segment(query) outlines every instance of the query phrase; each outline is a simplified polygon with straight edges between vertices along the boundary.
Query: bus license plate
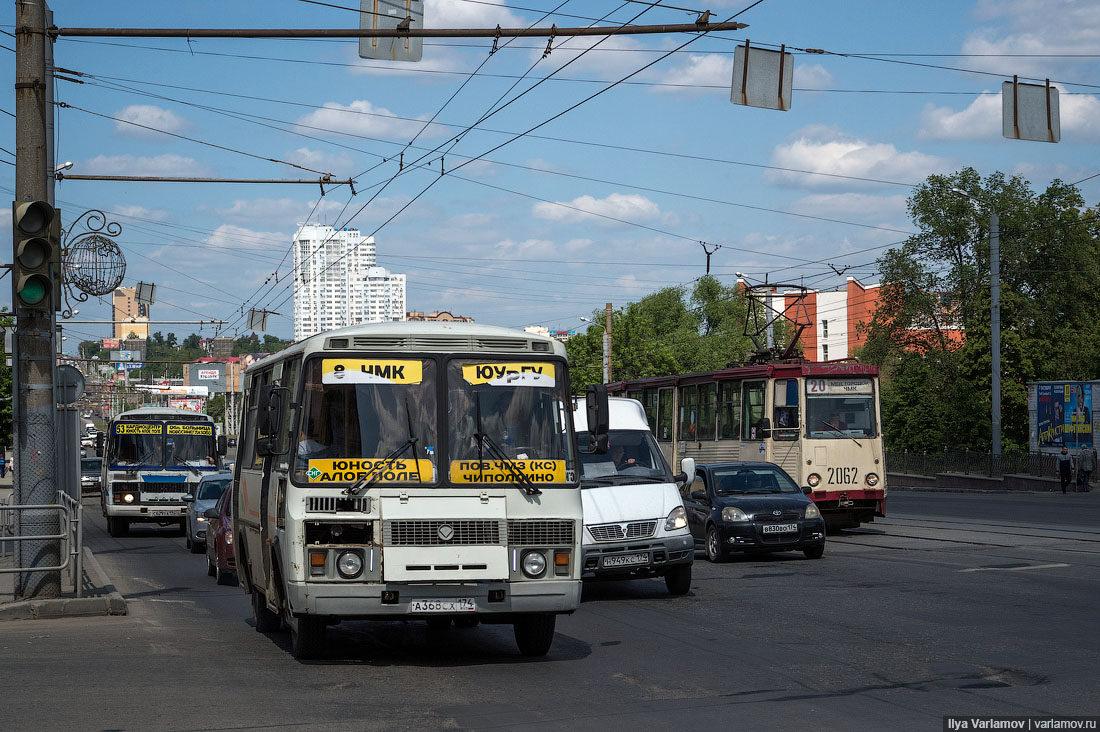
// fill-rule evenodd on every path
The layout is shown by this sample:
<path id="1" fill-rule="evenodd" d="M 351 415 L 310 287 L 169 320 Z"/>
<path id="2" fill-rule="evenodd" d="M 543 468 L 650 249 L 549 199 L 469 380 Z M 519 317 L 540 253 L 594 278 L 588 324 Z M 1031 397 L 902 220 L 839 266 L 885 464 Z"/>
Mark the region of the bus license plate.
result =
<path id="1" fill-rule="evenodd" d="M 156 510 L 150 512 L 150 515 L 154 517 L 171 517 L 178 516 L 181 514 L 177 511 Z"/>
<path id="2" fill-rule="evenodd" d="M 451 600 L 411 600 L 409 606 L 409 613 L 450 613 L 477 612 L 476 601 L 472 598 L 460 598 Z"/>
<path id="3" fill-rule="evenodd" d="M 772 524 L 770 525 L 764 525 L 762 530 L 764 534 L 781 533 L 790 533 L 798 531 L 798 524 Z"/>
<path id="4" fill-rule="evenodd" d="M 644 552 L 640 553 L 604 556 L 603 561 L 603 567 L 613 567 L 630 566 L 647 564 L 649 561 L 649 554 Z"/>

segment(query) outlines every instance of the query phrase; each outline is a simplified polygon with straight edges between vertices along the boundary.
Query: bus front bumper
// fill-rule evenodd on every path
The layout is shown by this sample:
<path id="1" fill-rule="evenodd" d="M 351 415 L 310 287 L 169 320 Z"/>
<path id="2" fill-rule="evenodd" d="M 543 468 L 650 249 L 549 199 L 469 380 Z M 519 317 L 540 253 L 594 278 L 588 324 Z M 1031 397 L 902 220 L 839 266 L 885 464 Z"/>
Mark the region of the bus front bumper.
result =
<path id="1" fill-rule="evenodd" d="M 131 521 L 170 521 L 186 519 L 186 504 L 158 506 L 128 505 L 110 504 L 106 506 L 106 515 L 118 518 L 125 518 Z"/>
<path id="2" fill-rule="evenodd" d="M 352 582 L 292 582 L 286 588 L 292 613 L 347 618 L 392 619 L 425 619 L 434 616 L 474 615 L 484 622 L 511 622 L 513 615 L 536 613 L 564 614 L 573 612 L 580 604 L 581 581 L 569 579 L 549 579 L 518 582 L 492 582 L 436 584 L 368 584 Z M 422 608 L 433 601 L 448 602 L 459 598 L 473 600 L 476 610 L 415 610 L 414 604 Z"/>

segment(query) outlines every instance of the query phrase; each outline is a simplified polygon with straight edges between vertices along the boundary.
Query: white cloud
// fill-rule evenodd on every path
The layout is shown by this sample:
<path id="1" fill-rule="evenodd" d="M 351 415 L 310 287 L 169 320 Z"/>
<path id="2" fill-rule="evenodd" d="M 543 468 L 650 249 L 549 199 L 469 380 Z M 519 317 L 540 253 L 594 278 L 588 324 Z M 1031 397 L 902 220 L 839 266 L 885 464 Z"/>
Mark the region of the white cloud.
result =
<path id="1" fill-rule="evenodd" d="M 1049 58 L 1059 54 L 1092 54 L 1100 43 L 1100 19 L 1095 0 L 980 0 L 974 12 L 978 20 L 988 24 L 976 29 L 963 41 L 962 52 L 980 56 L 967 60 L 967 66 L 1009 75 L 1029 75 L 1038 78 L 1057 78 L 1061 71 L 1095 66 L 1094 59 Z M 997 57 L 1005 54 L 1046 54 L 1047 58 L 1028 58 L 1019 56 Z"/>
<path id="2" fill-rule="evenodd" d="M 800 89 L 810 90 L 827 88 L 834 84 L 835 79 L 831 73 L 820 64 L 807 65 L 803 64 L 795 64 L 793 86 Z"/>
<path id="3" fill-rule="evenodd" d="M 1003 131 L 1001 94 L 987 94 L 980 96 L 966 108 L 957 112 L 948 107 L 926 106 L 922 114 L 922 121 L 919 137 L 923 139 L 954 140 L 986 139 L 991 140 L 1001 138 Z M 1100 101 L 1095 96 L 1066 94 L 1064 89 L 1059 89 L 1060 128 L 1063 141 L 1100 139 Z"/>
<path id="4" fill-rule="evenodd" d="M 153 221 L 168 221 L 170 217 L 169 211 L 149 209 L 135 205 L 116 205 L 111 207 L 110 213 L 123 218 L 132 218 Z"/>
<path id="5" fill-rule="evenodd" d="M 410 138 L 420 130 L 428 119 L 420 116 L 415 120 L 401 119 L 388 109 L 375 106 L 367 100 L 357 100 L 345 105 L 334 102 L 326 102 L 323 108 L 306 115 L 298 120 L 299 125 L 328 131 L 373 137 L 394 138 Z M 420 137 L 430 137 L 442 134 L 444 128 L 433 125 L 422 133 Z"/>
<path id="6" fill-rule="evenodd" d="M 302 201 L 287 197 L 278 199 L 264 198 L 234 200 L 231 206 L 224 208 L 215 208 L 214 212 L 220 217 L 237 221 L 250 221 L 268 224 L 278 223 L 287 228 L 293 227 L 297 222 L 303 221 L 312 213 L 312 221 L 324 220 L 326 215 L 335 216 L 344 207 L 340 201 L 325 199 L 315 206 L 315 201 Z"/>
<path id="7" fill-rule="evenodd" d="M 79 172 L 87 174 L 111 175 L 150 176 L 209 177 L 214 175 L 213 170 L 208 166 L 197 161 L 193 158 L 172 154 L 165 154 L 153 157 L 139 157 L 128 154 L 114 156 L 100 155 L 85 161 Z"/>
<path id="8" fill-rule="evenodd" d="M 364 58 L 360 57 L 356 45 L 346 52 L 345 63 L 351 64 L 350 73 L 356 75 L 394 76 L 404 78 L 411 81 L 450 82 L 455 77 L 450 73 L 431 73 L 435 72 L 453 72 L 458 74 L 473 72 L 483 57 L 462 49 L 452 48 L 445 45 L 431 45 L 424 49 L 422 60 L 414 64 L 409 62 Z"/>
<path id="9" fill-rule="evenodd" d="M 868 178 L 910 184 L 918 183 L 932 173 L 949 171 L 953 164 L 948 160 L 918 152 L 900 152 L 893 144 L 872 142 L 848 136 L 833 129 L 816 126 L 802 129 L 791 142 L 777 146 L 772 152 L 771 165 L 785 168 L 861 178 Z M 858 181 L 840 178 L 783 171 L 769 170 L 764 176 L 770 182 L 813 188 L 860 185 Z"/>
<path id="10" fill-rule="evenodd" d="M 601 200 L 588 195 L 581 196 L 563 204 L 540 202 L 532 206 L 532 213 L 537 218 L 563 223 L 590 222 L 612 225 L 618 223 L 603 217 L 610 217 L 631 222 L 658 221 L 669 224 L 675 224 L 677 219 L 674 214 L 662 212 L 656 203 L 641 195 L 613 193 Z"/>
<path id="11" fill-rule="evenodd" d="M 720 93 L 728 95 L 732 77 L 733 57 L 719 54 L 690 54 L 685 60 L 678 59 L 672 67 L 650 78 L 661 83 L 680 86 L 655 87 L 653 91 L 666 92 L 679 92 L 698 93 L 703 91 Z M 701 89 L 701 87 L 720 86 L 720 89 Z"/>
<path id="12" fill-rule="evenodd" d="M 285 159 L 316 171 L 331 173 L 340 177 L 352 174 L 355 163 L 349 156 L 342 154 L 329 154 L 304 147 L 286 153 Z"/>
<path id="13" fill-rule="evenodd" d="M 188 128 L 190 124 L 186 119 L 169 110 L 152 105 L 131 105 L 114 114 L 122 121 L 115 122 L 115 133 L 120 136 L 143 139 L 169 141 L 170 137 L 162 134 L 158 131 L 177 133 Z"/>
<path id="14" fill-rule="evenodd" d="M 509 239 L 501 240 L 494 245 L 496 256 L 501 259 L 524 259 L 553 257 L 557 255 L 557 247 L 554 241 L 531 238 L 520 241 Z"/>
<path id="15" fill-rule="evenodd" d="M 554 77 L 572 78 L 620 79 L 654 59 L 656 55 L 643 51 L 647 47 L 635 39 L 624 36 L 602 37 L 579 37 L 557 40 L 549 57 L 542 58 L 545 48 L 532 50 L 529 57 L 530 61 L 537 64 L 533 73 L 537 76 L 544 76 L 568 64 L 565 68 Z"/>
<path id="16" fill-rule="evenodd" d="M 499 24 L 505 28 L 526 25 L 518 16 L 500 5 L 473 3 L 463 0 L 432 0 L 427 6 L 425 13 L 425 28 L 466 28 L 493 27 Z"/>
<path id="17" fill-rule="evenodd" d="M 907 196 L 903 194 L 882 196 L 849 192 L 833 194 L 814 194 L 801 198 L 790 207 L 791 212 L 842 219 L 858 214 L 860 222 L 890 225 L 897 225 L 906 222 L 906 204 Z"/>

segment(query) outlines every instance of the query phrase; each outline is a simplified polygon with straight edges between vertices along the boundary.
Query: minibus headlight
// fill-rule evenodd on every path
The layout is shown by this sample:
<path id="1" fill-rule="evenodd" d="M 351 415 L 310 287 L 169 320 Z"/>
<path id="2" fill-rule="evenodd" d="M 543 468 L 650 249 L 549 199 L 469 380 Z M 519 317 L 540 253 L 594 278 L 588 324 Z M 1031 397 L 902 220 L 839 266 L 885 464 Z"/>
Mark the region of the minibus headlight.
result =
<path id="1" fill-rule="evenodd" d="M 543 575 L 546 569 L 546 561 L 545 557 L 542 553 L 535 551 L 530 551 L 523 556 L 522 567 L 524 574 L 532 578 L 537 578 Z"/>
<path id="2" fill-rule="evenodd" d="M 363 563 L 361 558 L 355 551 L 346 551 L 339 556 L 337 562 L 337 568 L 341 576 L 345 578 L 350 579 L 357 577 L 361 572 L 363 568 Z"/>
<path id="3" fill-rule="evenodd" d="M 815 504 L 812 503 L 806 506 L 804 517 L 806 519 L 820 519 L 821 515 L 820 511 Z"/>
<path id="4" fill-rule="evenodd" d="M 865 481 L 867 485 L 872 487 L 877 485 L 879 481 L 879 476 L 874 473 L 868 473 L 865 477 Z"/>
<path id="5" fill-rule="evenodd" d="M 815 473 L 811 473 L 807 478 L 807 482 L 810 487 L 815 487 L 819 485 L 821 481 L 821 476 Z"/>
<path id="6" fill-rule="evenodd" d="M 671 531 L 685 528 L 687 525 L 686 512 L 683 506 L 678 506 L 671 511 L 666 520 L 664 527 L 666 531 Z"/>

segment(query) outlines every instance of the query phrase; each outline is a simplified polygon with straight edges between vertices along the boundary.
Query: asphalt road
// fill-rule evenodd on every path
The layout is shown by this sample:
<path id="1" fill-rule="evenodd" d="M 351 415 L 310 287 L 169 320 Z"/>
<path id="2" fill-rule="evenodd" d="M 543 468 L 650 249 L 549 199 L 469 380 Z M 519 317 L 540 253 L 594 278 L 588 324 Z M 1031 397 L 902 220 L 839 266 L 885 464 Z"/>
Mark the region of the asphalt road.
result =
<path id="1" fill-rule="evenodd" d="M 116 540 L 106 535 L 101 518 L 91 509 L 85 539 L 129 603 L 129 616 L 0 623 L 0 668 L 4 691 L 3 730 L 477 729 L 524 730 L 941 730 L 944 715 L 1100 714 L 1097 615 L 1100 551 L 1100 495 L 895 494 L 890 499 L 891 517 L 863 529 L 831 536 L 824 559 L 813 561 L 794 553 L 710 565 L 698 555 L 691 594 L 672 598 L 657 580 L 587 586 L 579 612 L 559 620 L 554 646 L 543 660 L 520 657 L 507 625 L 430 632 L 421 622 L 346 622 L 330 630 L 326 659 L 299 663 L 289 653 L 286 633 L 266 636 L 253 631 L 247 597 L 237 588 L 218 586 L 206 574 L 204 557 L 189 554 L 173 531 L 153 529 Z"/>

